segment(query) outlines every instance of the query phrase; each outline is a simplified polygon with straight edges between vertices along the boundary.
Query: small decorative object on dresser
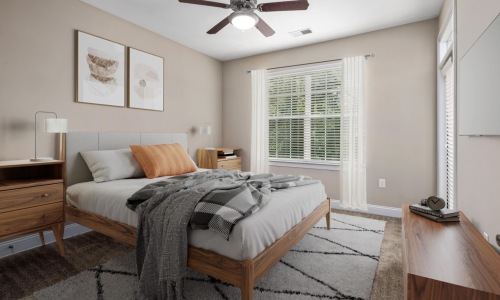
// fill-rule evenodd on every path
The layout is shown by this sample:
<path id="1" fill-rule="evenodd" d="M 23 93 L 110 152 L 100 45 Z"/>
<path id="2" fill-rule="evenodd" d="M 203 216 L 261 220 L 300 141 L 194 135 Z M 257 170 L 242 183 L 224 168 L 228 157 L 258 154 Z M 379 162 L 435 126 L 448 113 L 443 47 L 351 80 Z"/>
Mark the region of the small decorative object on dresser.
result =
<path id="1" fill-rule="evenodd" d="M 439 210 L 445 208 L 446 204 L 446 201 L 443 199 L 439 197 L 435 196 L 430 196 L 430 197 L 426 199 L 422 199 L 420 203 L 423 206 L 429 207 L 430 209 L 435 210 Z"/>
<path id="2" fill-rule="evenodd" d="M 214 169 L 241 170 L 241 157 L 239 157 L 238 152 L 241 148 L 230 148 L 227 147 L 223 148 L 216 148 L 210 149 L 204 148 L 198 149 L 198 164 L 199 168 Z"/>
<path id="3" fill-rule="evenodd" d="M 64 220 L 63 197 L 64 193 L 63 178 L 64 161 L 57 160 L 38 162 L 31 162 L 27 160 L 18 160 L 16 161 L 0 161 L 0 239 L 35 232 L 39 232 L 42 244 L 44 245 L 43 230 L 53 230 L 57 245 L 62 256 L 64 256 L 63 236 L 64 228 Z"/>

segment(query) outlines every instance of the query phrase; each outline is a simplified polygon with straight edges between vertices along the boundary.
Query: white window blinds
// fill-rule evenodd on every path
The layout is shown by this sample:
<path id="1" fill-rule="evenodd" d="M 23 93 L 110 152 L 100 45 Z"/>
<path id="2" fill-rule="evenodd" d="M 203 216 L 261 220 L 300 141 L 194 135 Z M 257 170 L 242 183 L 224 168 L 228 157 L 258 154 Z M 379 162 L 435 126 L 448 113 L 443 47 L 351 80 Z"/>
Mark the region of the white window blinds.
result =
<path id="1" fill-rule="evenodd" d="M 340 103 L 341 81 L 341 63 L 335 63 L 326 65 L 282 71 L 278 73 L 271 73 L 268 80 L 269 114 L 269 158 L 273 160 L 296 161 L 327 163 L 338 163 L 340 156 Z"/>
<path id="2" fill-rule="evenodd" d="M 449 208 L 454 208 L 454 191 L 455 157 L 455 112 L 454 89 L 454 71 L 452 57 L 449 57 L 442 69 L 445 81 L 445 123 L 446 121 L 445 130 L 446 134 L 445 138 L 446 156 L 446 185 L 447 203 Z"/>
<path id="3" fill-rule="evenodd" d="M 454 22 L 455 18 L 454 13 L 455 8 L 451 4 L 447 19 L 444 23 L 438 35 L 438 55 L 439 59 L 438 68 L 442 76 L 438 76 L 438 81 L 437 110 L 438 114 L 437 119 L 437 135 L 438 149 L 437 153 L 438 161 L 438 196 L 446 199 L 448 208 L 457 209 L 457 201 L 455 187 L 456 167 L 456 107 L 455 92 L 456 88 L 455 79 L 455 71 L 456 67 L 453 60 L 455 53 L 455 35 Z"/>

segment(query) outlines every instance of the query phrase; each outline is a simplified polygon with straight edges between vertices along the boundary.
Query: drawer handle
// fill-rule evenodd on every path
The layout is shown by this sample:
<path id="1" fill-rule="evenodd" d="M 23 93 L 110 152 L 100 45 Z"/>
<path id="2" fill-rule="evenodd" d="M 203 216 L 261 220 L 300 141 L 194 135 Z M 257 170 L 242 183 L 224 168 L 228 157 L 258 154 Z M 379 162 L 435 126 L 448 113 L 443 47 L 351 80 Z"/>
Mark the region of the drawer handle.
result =
<path id="1" fill-rule="evenodd" d="M 42 197 L 48 197 L 49 195 L 50 194 L 46 193 L 41 196 Z"/>

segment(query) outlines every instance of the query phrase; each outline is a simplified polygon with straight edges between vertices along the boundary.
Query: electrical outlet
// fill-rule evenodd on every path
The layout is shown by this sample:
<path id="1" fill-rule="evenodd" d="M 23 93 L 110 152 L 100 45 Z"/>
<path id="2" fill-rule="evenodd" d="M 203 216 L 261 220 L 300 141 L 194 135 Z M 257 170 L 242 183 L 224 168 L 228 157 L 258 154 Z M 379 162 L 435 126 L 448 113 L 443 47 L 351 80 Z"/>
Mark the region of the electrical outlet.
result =
<path id="1" fill-rule="evenodd" d="M 500 247 L 500 234 L 497 234 L 496 237 L 496 242 L 499 247 Z"/>
<path id="2" fill-rule="evenodd" d="M 489 242 L 489 235 L 485 232 L 483 232 L 483 235 L 485 239 Z"/>
<path id="3" fill-rule="evenodd" d="M 379 179 L 379 187 L 381 188 L 385 188 L 386 186 L 386 184 L 385 179 Z"/>

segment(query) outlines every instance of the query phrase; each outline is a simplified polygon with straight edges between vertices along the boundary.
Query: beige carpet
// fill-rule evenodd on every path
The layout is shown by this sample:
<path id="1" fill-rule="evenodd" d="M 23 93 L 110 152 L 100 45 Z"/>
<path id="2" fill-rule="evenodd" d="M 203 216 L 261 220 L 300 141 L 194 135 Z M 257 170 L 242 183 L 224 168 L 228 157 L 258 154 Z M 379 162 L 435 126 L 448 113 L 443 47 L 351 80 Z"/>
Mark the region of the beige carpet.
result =
<path id="1" fill-rule="evenodd" d="M 66 254 L 65 258 L 60 257 L 54 245 L 45 246 L 8 257 L 0 260 L 0 299 L 30 299 L 33 292 L 45 288 L 94 266 L 123 255 L 131 250 L 131 247 L 115 241 L 100 234 L 93 232 L 65 240 Z M 401 219 L 391 218 L 355 212 L 335 210 L 335 212 L 383 220 L 387 221 L 381 248 L 380 256 L 371 294 L 371 299 L 403 299 L 401 252 Z"/>
<path id="2" fill-rule="evenodd" d="M 377 266 L 386 221 L 334 213 L 331 221 L 332 229 L 327 231 L 324 218 L 254 286 L 254 300 L 308 300 L 324 299 L 369 300 Z M 34 293 L 34 297 L 38 300 L 112 299 L 131 300 L 136 299 L 137 287 L 135 252 L 133 251 L 124 257 L 109 261 L 103 265 L 99 265 L 50 287 Z M 209 277 L 194 270 L 188 269 L 184 283 L 184 295 L 186 300 L 224 300 L 240 298 L 240 289 Z"/>
<path id="3" fill-rule="evenodd" d="M 386 299 L 403 299 L 403 285 L 402 262 L 402 250 L 401 245 L 402 241 L 401 230 L 401 219 L 394 219 L 391 220 L 387 219 L 384 237 L 381 248 L 381 254 L 371 295 L 371 300 Z"/>
<path id="4" fill-rule="evenodd" d="M 386 225 L 383 239 L 381 247 L 381 251 L 370 299 L 373 300 L 399 300 L 404 298 L 403 290 L 402 259 L 402 250 L 401 219 L 351 211 L 332 209 L 333 212 L 365 217 L 386 221 Z"/>

